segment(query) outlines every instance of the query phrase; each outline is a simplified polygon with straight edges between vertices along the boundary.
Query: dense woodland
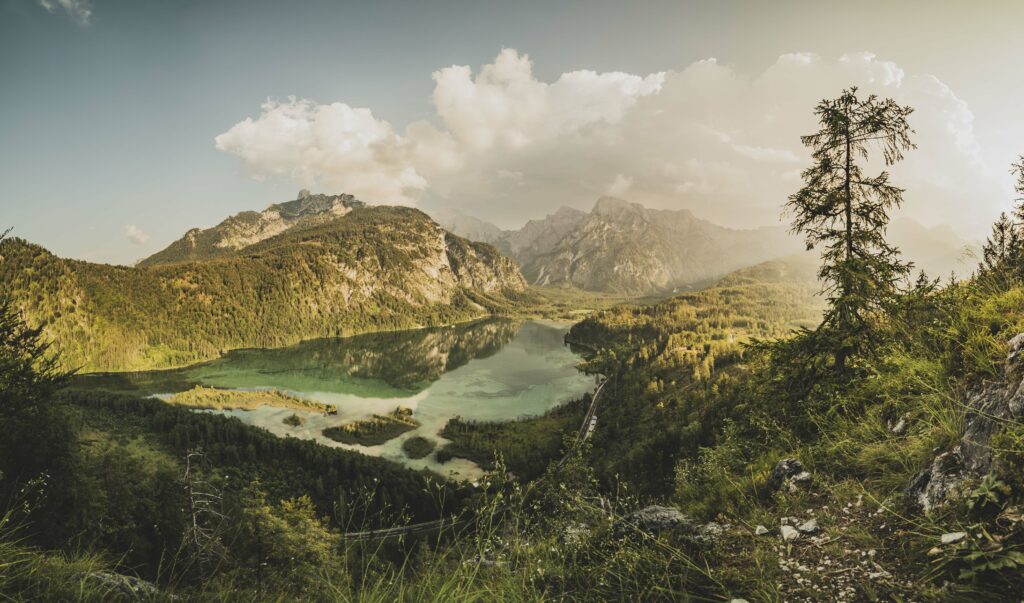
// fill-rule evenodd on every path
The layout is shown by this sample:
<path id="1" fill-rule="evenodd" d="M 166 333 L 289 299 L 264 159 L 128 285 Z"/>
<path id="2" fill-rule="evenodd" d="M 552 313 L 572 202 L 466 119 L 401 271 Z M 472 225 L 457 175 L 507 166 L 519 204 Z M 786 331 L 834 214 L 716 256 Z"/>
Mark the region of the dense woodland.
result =
<path id="1" fill-rule="evenodd" d="M 550 462 L 564 450 L 566 434 L 575 433 L 592 398 L 588 395 L 559 406 L 538 417 L 530 417 L 508 422 L 492 422 L 470 421 L 456 417 L 448 421 L 440 435 L 451 441 L 435 453 L 438 461 L 445 462 L 453 457 L 469 459 L 488 470 L 495 470 L 500 464 L 520 480 L 529 481 L 540 476 Z"/>

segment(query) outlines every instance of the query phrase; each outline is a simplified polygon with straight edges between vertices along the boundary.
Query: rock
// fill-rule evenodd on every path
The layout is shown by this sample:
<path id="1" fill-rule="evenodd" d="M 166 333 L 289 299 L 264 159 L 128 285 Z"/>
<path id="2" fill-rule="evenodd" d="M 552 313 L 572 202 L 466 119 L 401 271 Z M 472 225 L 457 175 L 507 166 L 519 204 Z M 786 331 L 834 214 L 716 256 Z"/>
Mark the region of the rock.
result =
<path id="1" fill-rule="evenodd" d="M 724 526 L 714 522 L 709 522 L 699 527 L 693 537 L 694 542 L 705 544 L 711 544 L 719 540 L 725 531 Z"/>
<path id="2" fill-rule="evenodd" d="M 86 579 L 99 583 L 110 589 L 111 594 L 116 593 L 132 601 L 150 601 L 159 595 L 160 591 L 154 584 L 138 578 L 108 571 L 98 571 L 85 574 Z"/>
<path id="3" fill-rule="evenodd" d="M 761 525 L 757 525 L 755 529 L 755 535 L 761 536 L 766 535 L 770 532 L 769 531 L 765 526 Z"/>
<path id="4" fill-rule="evenodd" d="M 694 543 L 704 545 L 711 544 L 720 538 L 725 530 L 725 526 L 714 522 L 703 524 L 698 523 L 675 508 L 653 505 L 632 513 L 614 522 L 612 528 L 613 536 L 620 539 L 637 532 L 652 534 L 657 534 L 665 532 L 673 532 Z"/>
<path id="5" fill-rule="evenodd" d="M 957 532 L 946 533 L 941 536 L 940 541 L 942 545 L 946 545 L 955 544 L 960 542 L 964 540 L 967 536 L 966 532 L 959 531 Z"/>
<path id="6" fill-rule="evenodd" d="M 700 525 L 677 509 L 656 505 L 652 505 L 634 512 L 616 521 L 612 527 L 615 538 L 621 538 L 634 531 L 656 534 L 670 530 L 682 530 L 689 533 L 696 533 Z"/>
<path id="7" fill-rule="evenodd" d="M 929 511 L 966 492 L 972 481 L 980 479 L 993 468 L 994 456 L 990 441 L 1003 424 L 1016 422 L 1024 417 L 1024 389 L 1020 377 L 1024 363 L 1024 332 L 1010 340 L 1004 382 L 985 385 L 967 392 L 965 405 L 968 410 L 964 433 L 960 442 L 951 449 L 936 456 L 931 463 L 913 478 L 907 488 L 907 496 L 925 511 Z"/>
<path id="8" fill-rule="evenodd" d="M 809 484 L 812 480 L 812 473 L 805 471 L 803 471 L 789 479 L 791 483 L 801 485 L 805 484 Z"/>
<path id="9" fill-rule="evenodd" d="M 808 489 L 813 479 L 811 473 L 803 471 L 785 481 L 789 492 L 794 493 L 802 489 Z"/>
<path id="10" fill-rule="evenodd" d="M 787 458 L 779 461 L 772 470 L 768 478 L 766 485 L 770 492 L 774 492 L 780 489 L 786 480 L 804 472 L 804 468 L 801 462 L 794 458 Z"/>
<path id="11" fill-rule="evenodd" d="M 943 553 L 943 549 L 939 547 L 934 547 L 928 551 L 927 554 L 929 556 L 937 556 L 942 554 Z"/>
<path id="12" fill-rule="evenodd" d="M 788 542 L 795 540 L 799 538 L 800 534 L 796 529 L 788 525 L 781 525 L 780 532 L 783 540 Z"/>
<path id="13" fill-rule="evenodd" d="M 1007 373 L 1014 373 L 1024 358 L 1024 331 L 1011 338 L 1008 343 L 1007 366 Z"/>
<path id="14" fill-rule="evenodd" d="M 561 535 L 561 542 L 566 545 L 575 546 L 582 544 L 590 533 L 590 527 L 583 523 L 577 522 L 569 525 L 565 527 Z"/>
<path id="15" fill-rule="evenodd" d="M 805 522 L 804 522 L 797 527 L 798 531 L 805 534 L 813 534 L 819 531 L 819 525 L 817 519 L 811 519 Z"/>
<path id="16" fill-rule="evenodd" d="M 749 603 L 746 599 L 734 598 L 729 601 L 729 603 Z"/>
<path id="17" fill-rule="evenodd" d="M 891 430 L 894 435 L 901 436 L 905 434 L 908 426 L 908 422 L 905 417 L 901 417 L 896 424 Z"/>

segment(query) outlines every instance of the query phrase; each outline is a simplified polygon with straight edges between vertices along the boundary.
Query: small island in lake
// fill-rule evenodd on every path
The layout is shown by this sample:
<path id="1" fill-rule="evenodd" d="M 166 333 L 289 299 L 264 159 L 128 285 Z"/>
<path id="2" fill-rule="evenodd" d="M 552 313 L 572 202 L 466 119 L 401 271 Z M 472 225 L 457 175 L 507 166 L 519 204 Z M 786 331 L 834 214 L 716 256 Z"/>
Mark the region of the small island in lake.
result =
<path id="1" fill-rule="evenodd" d="M 429 455 L 436 447 L 436 441 L 420 436 L 415 436 L 405 440 L 402 444 L 402 448 L 406 456 L 411 459 L 420 459 Z"/>
<path id="2" fill-rule="evenodd" d="M 252 391 L 228 390 L 209 387 L 197 386 L 190 390 L 176 394 L 167 399 L 169 403 L 200 409 L 219 410 L 251 410 L 263 406 L 270 406 L 312 412 L 318 412 L 329 415 L 337 414 L 337 407 L 292 395 L 276 390 L 264 390 Z"/>
<path id="3" fill-rule="evenodd" d="M 346 444 L 357 444 L 365 446 L 374 446 L 382 444 L 408 431 L 415 429 L 420 426 L 419 422 L 412 418 L 412 410 L 404 407 L 400 407 L 386 415 L 375 414 L 369 419 L 347 423 L 340 426 L 330 427 L 322 431 L 324 436 L 338 442 Z"/>
<path id="4" fill-rule="evenodd" d="M 283 423 L 292 427 L 297 427 L 301 426 L 305 422 L 303 418 L 296 413 L 292 413 L 292 414 L 282 420 Z"/>

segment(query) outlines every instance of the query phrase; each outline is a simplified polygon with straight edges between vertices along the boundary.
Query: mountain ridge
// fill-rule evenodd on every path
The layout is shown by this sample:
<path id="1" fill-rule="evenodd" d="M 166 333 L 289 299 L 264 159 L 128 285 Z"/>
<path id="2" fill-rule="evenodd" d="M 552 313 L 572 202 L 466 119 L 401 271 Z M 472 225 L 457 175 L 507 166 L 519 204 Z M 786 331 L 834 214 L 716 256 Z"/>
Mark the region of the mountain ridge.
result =
<path id="1" fill-rule="evenodd" d="M 440 215 L 439 222 L 461 234 L 488 234 L 485 240 L 515 259 L 528 281 L 538 285 L 571 285 L 587 290 L 639 295 L 662 294 L 712 282 L 734 270 L 798 250 L 800 245 L 780 227 L 743 230 L 726 228 L 696 217 L 690 210 L 659 210 L 610 196 L 598 198 L 590 213 L 564 206 L 542 219 L 530 220 L 519 230 L 497 231 L 474 219 L 451 219 L 455 212 L 447 211 Z M 471 224 L 475 226 L 472 232 L 465 229 Z"/>
<path id="2" fill-rule="evenodd" d="M 583 289 L 639 295 L 660 295 L 709 285 L 733 271 L 766 261 L 798 254 L 815 255 L 782 226 L 764 226 L 752 229 L 731 229 L 699 218 L 688 209 L 670 210 L 648 208 L 640 204 L 607 196 L 599 198 L 590 212 L 564 206 L 543 218 L 529 220 L 519 229 L 503 230 L 494 225 L 450 208 L 433 213 L 440 224 L 461 235 L 490 243 L 515 260 L 529 283 L 537 285 L 573 285 Z M 908 217 L 898 217 L 890 224 L 890 238 L 916 268 L 936 277 L 955 273 L 962 276 L 971 273 L 976 247 L 959 238 L 948 225 L 927 227 Z"/>
<path id="3" fill-rule="evenodd" d="M 371 331 L 439 325 L 507 312 L 525 292 L 526 284 L 515 264 L 487 243 L 472 242 L 447 232 L 419 210 L 402 207 L 355 207 L 344 214 L 279 233 L 229 253 L 217 253 L 214 258 L 128 267 L 61 259 L 40 247 L 16 238 L 0 241 L 0 294 L 9 295 L 30 325 L 39 327 L 59 346 L 66 365 L 91 371 L 165 368 L 213 358 L 230 349 L 241 347 L 278 347 L 317 337 L 332 337 Z"/>
<path id="4" fill-rule="evenodd" d="M 348 194 L 331 195 L 314 194 L 303 188 L 295 200 L 272 204 L 262 211 L 244 211 L 229 217 L 211 228 L 193 228 L 167 247 L 138 262 L 141 267 L 185 261 L 207 259 L 233 253 L 294 228 L 309 227 L 345 215 L 353 210 L 366 207 L 365 203 Z"/>

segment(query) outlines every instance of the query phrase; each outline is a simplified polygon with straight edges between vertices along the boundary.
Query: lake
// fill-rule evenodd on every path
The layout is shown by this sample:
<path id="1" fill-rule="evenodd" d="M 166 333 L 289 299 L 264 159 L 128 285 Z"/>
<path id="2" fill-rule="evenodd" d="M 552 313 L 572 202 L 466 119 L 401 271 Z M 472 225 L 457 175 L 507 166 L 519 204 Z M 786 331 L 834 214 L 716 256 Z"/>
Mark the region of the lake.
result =
<path id="1" fill-rule="evenodd" d="M 81 375 L 74 380 L 77 386 L 165 397 L 198 385 L 239 390 L 276 389 L 338 407 L 337 416 L 264 406 L 255 410 L 209 411 L 230 415 L 279 435 L 313 439 L 323 444 L 383 457 L 413 468 L 425 468 L 456 478 L 474 478 L 481 472 L 473 462 L 457 458 L 439 465 L 433 455 L 417 460 L 407 458 L 400 447 L 406 438 L 421 436 L 445 444 L 438 433 L 454 415 L 470 420 L 501 421 L 536 415 L 595 389 L 595 378 L 576 370 L 580 358 L 562 341 L 570 325 L 544 321 L 519 321 L 495 319 L 444 327 L 361 335 L 347 338 L 311 340 L 288 348 L 236 350 L 210 362 L 174 370 Z M 325 428 L 393 411 L 398 406 L 409 408 L 421 426 L 379 446 L 344 445 L 321 435 Z M 298 427 L 286 426 L 282 420 L 295 412 L 306 420 Z"/>

